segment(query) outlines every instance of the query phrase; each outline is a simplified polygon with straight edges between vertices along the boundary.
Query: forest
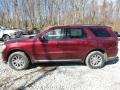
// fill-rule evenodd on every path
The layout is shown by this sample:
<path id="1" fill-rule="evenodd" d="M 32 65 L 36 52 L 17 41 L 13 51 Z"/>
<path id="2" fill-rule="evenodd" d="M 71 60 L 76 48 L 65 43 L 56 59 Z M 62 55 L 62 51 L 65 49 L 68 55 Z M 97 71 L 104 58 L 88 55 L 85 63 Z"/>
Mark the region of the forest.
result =
<path id="1" fill-rule="evenodd" d="M 0 26 L 3 26 L 11 28 L 15 28 L 28 29 L 37 28 L 41 29 L 47 26 L 56 25 L 60 25 L 79 24 L 96 24 L 109 25 L 113 27 L 113 30 L 118 31 L 120 31 L 120 0 L 0 0 Z"/>

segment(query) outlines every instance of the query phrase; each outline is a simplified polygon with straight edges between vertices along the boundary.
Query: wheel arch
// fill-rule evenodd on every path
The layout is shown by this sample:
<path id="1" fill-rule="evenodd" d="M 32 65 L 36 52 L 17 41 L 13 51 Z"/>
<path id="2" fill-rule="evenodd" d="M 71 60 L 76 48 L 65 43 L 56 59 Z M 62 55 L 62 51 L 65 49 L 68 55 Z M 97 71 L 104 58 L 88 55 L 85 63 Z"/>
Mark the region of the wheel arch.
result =
<path id="1" fill-rule="evenodd" d="M 4 34 L 3 33 L 2 38 L 6 35 L 11 36 L 8 34 Z"/>
<path id="2" fill-rule="evenodd" d="M 8 36 L 11 38 L 9 34 L 4 34 L 2 35 L 2 39 L 3 41 L 3 37 L 7 35 Z"/>
<path id="3" fill-rule="evenodd" d="M 102 53 L 103 55 L 104 53 L 104 57 L 107 58 L 107 54 L 105 50 L 104 49 L 96 48 L 91 50 L 85 55 L 84 60 L 84 64 L 87 57 L 91 52 L 98 51 Z"/>
<path id="4" fill-rule="evenodd" d="M 24 50 L 18 48 L 16 49 L 11 49 L 6 56 L 7 58 L 7 62 L 9 57 L 12 53 L 19 51 L 22 52 L 24 52 L 26 56 L 27 56 L 30 61 L 31 62 L 32 62 L 32 58 L 33 59 L 29 53 L 28 53 Z"/>

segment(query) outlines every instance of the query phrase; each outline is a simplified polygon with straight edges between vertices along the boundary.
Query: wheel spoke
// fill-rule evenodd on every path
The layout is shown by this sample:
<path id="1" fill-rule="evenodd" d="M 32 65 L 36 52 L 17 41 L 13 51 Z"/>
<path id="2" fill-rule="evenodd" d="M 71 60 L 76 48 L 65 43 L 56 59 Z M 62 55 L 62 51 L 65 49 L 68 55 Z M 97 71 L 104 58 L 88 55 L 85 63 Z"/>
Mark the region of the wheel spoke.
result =
<path id="1" fill-rule="evenodd" d="M 24 61 L 23 57 L 19 55 L 16 55 L 12 57 L 12 62 L 11 62 L 13 66 L 20 69 L 20 68 L 24 67 L 25 62 Z"/>
<path id="2" fill-rule="evenodd" d="M 96 54 L 96 55 L 91 56 L 90 61 L 91 65 L 97 67 L 95 66 L 99 66 L 102 62 L 102 57 L 101 56 Z"/>

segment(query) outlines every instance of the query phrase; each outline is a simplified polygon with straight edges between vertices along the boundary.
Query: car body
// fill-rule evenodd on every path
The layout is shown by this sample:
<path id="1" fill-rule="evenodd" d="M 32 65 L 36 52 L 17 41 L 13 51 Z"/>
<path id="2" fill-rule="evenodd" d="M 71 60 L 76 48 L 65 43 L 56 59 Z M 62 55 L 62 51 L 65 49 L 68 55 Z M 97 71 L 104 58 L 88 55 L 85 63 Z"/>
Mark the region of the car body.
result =
<path id="1" fill-rule="evenodd" d="M 21 37 L 22 33 L 22 31 L 17 29 L 12 29 L 1 27 L 0 30 L 0 39 L 4 40 L 2 41 L 7 41 L 13 38 L 17 38 Z"/>
<path id="2" fill-rule="evenodd" d="M 108 26 L 98 25 L 64 25 L 62 26 L 56 26 L 50 27 L 45 30 L 41 33 L 39 34 L 34 37 L 23 38 L 14 40 L 8 41 L 4 43 L 4 48 L 2 53 L 3 61 L 8 62 L 11 67 L 17 70 L 21 70 L 27 68 L 30 62 L 34 63 L 37 62 L 41 62 L 48 61 L 46 62 L 57 61 L 71 61 L 69 60 L 75 61 L 79 61 L 84 62 L 91 68 L 99 68 L 103 67 L 108 58 L 115 57 L 117 56 L 118 48 L 118 42 L 117 38 L 115 34 L 112 30 L 112 27 Z M 20 61 L 22 62 L 20 63 L 26 63 L 26 65 L 23 65 L 23 67 L 17 68 L 17 66 L 21 65 L 17 62 Z M 19 60 L 19 58 L 22 58 L 22 61 L 21 59 Z"/>

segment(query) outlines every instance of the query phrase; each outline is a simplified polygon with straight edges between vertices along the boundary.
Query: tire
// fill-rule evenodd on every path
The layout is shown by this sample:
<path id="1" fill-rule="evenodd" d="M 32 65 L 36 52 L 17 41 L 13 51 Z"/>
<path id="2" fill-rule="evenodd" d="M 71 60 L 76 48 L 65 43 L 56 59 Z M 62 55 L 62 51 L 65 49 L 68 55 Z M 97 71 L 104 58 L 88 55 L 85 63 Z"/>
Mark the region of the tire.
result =
<path id="1" fill-rule="evenodd" d="M 9 35 L 4 35 L 2 38 L 3 41 L 7 41 L 11 39 Z"/>
<path id="2" fill-rule="evenodd" d="M 98 51 L 94 51 L 89 54 L 88 55 L 86 58 L 85 62 L 87 66 L 88 66 L 92 69 L 98 69 L 104 67 L 106 59 L 105 58 L 104 54 Z"/>
<path id="3" fill-rule="evenodd" d="M 20 51 L 16 52 L 15 52 L 10 55 L 8 59 L 8 63 L 11 68 L 15 70 L 23 70 L 27 69 L 30 63 L 28 58 L 25 54 L 24 52 L 18 52 Z"/>

